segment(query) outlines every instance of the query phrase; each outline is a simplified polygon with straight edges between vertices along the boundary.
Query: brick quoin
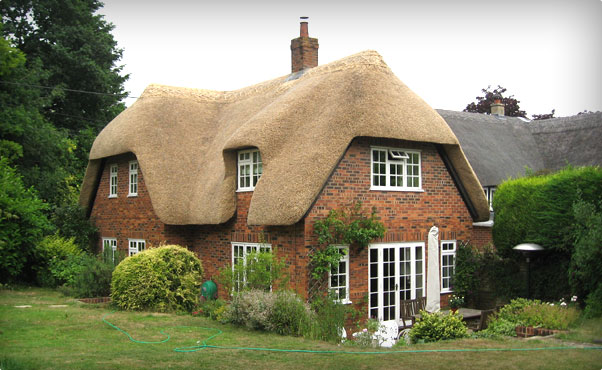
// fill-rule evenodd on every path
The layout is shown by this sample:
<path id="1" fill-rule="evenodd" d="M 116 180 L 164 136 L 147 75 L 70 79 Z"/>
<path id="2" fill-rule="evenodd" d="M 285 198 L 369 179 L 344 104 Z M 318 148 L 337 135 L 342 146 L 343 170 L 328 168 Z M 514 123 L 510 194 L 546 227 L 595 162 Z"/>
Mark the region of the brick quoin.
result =
<path id="1" fill-rule="evenodd" d="M 369 138 L 354 139 L 303 219 L 291 226 L 251 226 L 247 224 L 247 215 L 253 192 L 236 192 L 236 213 L 228 222 L 218 225 L 168 225 L 161 222 L 155 214 L 144 181 L 144 169 L 140 166 L 138 172 L 138 197 L 128 197 L 129 162 L 136 157 L 131 153 L 116 156 L 105 159 L 99 184 L 91 212 L 91 218 L 98 228 L 101 237 L 117 238 L 118 249 L 128 253 L 128 238 L 146 240 L 147 248 L 164 244 L 179 244 L 195 252 L 202 261 L 205 273 L 204 279 L 215 279 L 219 269 L 232 263 L 232 242 L 268 242 L 276 249 L 278 257 L 284 257 L 291 277 L 289 285 L 301 295 L 307 297 L 308 277 L 308 251 L 318 243 L 312 229 L 314 222 L 325 217 L 331 209 L 339 209 L 361 201 L 364 209 L 369 212 L 373 207 L 388 231 L 383 238 L 373 242 L 407 242 L 418 241 L 427 243 L 429 229 L 434 225 L 439 227 L 439 240 L 455 240 L 459 243 L 474 238 L 474 232 L 484 228 L 473 228 L 470 214 L 434 145 L 400 140 Z M 421 150 L 422 192 L 378 191 L 370 190 L 371 146 L 379 146 Z M 350 299 L 355 303 L 362 304 L 368 291 L 368 247 L 359 252 L 353 250 L 350 256 Z M 118 164 L 118 198 L 109 198 L 109 168 L 110 164 Z M 226 298 L 228 293 L 218 289 L 220 297 Z M 442 304 L 447 304 L 447 297 L 442 294 Z"/>

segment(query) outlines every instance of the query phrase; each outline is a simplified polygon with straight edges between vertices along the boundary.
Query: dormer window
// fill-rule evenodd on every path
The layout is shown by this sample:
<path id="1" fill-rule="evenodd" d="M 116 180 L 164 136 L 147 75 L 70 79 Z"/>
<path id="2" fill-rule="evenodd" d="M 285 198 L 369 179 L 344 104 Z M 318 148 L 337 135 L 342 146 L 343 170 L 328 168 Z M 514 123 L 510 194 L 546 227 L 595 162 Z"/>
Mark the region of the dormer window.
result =
<path id="1" fill-rule="evenodd" d="M 238 191 L 253 191 L 263 171 L 261 155 L 258 149 L 253 149 L 249 150 L 238 151 Z"/>
<path id="2" fill-rule="evenodd" d="M 138 194 L 138 168 L 139 166 L 137 161 L 130 161 L 129 164 L 129 191 L 128 196 L 130 197 L 137 196 Z"/>
<path id="3" fill-rule="evenodd" d="M 421 151 L 392 148 L 381 148 L 373 147 L 371 151 L 371 190 L 415 191 L 421 191 Z"/>
<path id="4" fill-rule="evenodd" d="M 117 193 L 118 187 L 117 188 L 118 165 L 116 164 L 111 164 L 110 167 L 109 188 L 109 198 L 115 198 L 117 197 Z"/>

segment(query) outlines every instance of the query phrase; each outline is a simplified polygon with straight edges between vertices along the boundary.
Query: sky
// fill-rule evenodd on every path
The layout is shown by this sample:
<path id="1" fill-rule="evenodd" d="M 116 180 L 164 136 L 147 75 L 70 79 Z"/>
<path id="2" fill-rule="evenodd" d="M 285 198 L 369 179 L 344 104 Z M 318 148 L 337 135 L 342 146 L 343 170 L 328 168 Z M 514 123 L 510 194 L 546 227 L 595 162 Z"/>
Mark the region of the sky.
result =
<path id="1" fill-rule="evenodd" d="M 325 64 L 365 50 L 376 50 L 399 79 L 435 109 L 463 110 L 487 86 L 508 88 L 505 96 L 513 95 L 528 115 L 548 113 L 555 108 L 557 117 L 574 115 L 585 110 L 594 111 L 602 110 L 602 0 L 458 0 L 377 0 L 349 1 L 307 0 L 302 1 L 248 0 L 104 0 L 105 6 L 98 12 L 116 26 L 112 33 L 123 53 L 124 72 L 131 74 L 124 87 L 137 98 L 150 83 L 224 91 L 236 90 L 291 73 L 290 40 L 299 36 L 299 16 L 309 16 L 309 35 L 319 40 L 319 64 Z M 126 104 L 131 105 L 136 99 L 127 99 Z"/>

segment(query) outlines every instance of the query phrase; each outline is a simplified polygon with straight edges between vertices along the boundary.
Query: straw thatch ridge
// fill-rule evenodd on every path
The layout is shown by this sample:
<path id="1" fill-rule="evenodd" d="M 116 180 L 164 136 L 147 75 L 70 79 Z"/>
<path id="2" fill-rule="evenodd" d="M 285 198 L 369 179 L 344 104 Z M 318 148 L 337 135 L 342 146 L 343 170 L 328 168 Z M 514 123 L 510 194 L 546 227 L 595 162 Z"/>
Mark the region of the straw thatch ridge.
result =
<path id="1" fill-rule="evenodd" d="M 478 219 L 487 219 L 489 212 L 480 184 L 458 145 L 458 141 L 441 116 L 396 78 L 377 52 L 366 51 L 332 63 L 308 70 L 296 79 L 284 77 L 232 92 L 222 92 L 151 85 L 135 103 L 112 121 L 97 137 L 90 154 L 90 163 L 79 200 L 86 208 L 91 205 L 94 185 L 98 178 L 99 160 L 130 151 L 137 156 L 156 215 L 166 224 L 216 224 L 225 222 L 233 216 L 236 208 L 236 150 L 255 146 L 261 151 L 264 172 L 255 189 L 249 209 L 248 223 L 255 225 L 290 225 L 299 221 L 308 210 L 349 144 L 356 137 L 382 137 L 443 144 L 476 210 Z"/>

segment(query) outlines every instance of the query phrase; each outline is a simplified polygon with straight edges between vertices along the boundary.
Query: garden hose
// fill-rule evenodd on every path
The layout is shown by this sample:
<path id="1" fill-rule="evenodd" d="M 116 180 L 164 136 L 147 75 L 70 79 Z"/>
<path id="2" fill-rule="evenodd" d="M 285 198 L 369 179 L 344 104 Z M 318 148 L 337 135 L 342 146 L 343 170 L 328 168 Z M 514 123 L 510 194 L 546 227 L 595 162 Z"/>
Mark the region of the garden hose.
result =
<path id="1" fill-rule="evenodd" d="M 453 352 L 480 352 L 503 351 L 530 351 L 553 350 L 584 349 L 589 349 L 602 350 L 602 346 L 587 347 L 567 346 L 549 347 L 527 348 L 500 348 L 452 349 L 435 349 L 413 350 L 366 351 L 347 351 L 325 350 L 286 349 L 246 347 L 210 345 L 207 342 L 222 334 L 221 330 L 214 328 L 210 328 L 198 326 L 178 326 L 176 327 L 194 328 L 216 332 L 199 344 L 194 346 L 180 347 L 174 348 L 173 351 L 178 352 L 196 352 L 205 349 L 249 350 L 254 351 L 284 352 L 293 353 L 335 354 L 387 354 L 410 353 L 430 353 Z M 170 336 L 163 331 L 159 332 L 168 337 L 161 341 L 142 341 L 134 339 L 129 333 L 108 321 L 106 317 L 114 313 L 115 311 L 103 315 L 102 321 L 111 327 L 125 334 L 131 342 L 142 344 L 159 344 L 169 342 Z"/>

